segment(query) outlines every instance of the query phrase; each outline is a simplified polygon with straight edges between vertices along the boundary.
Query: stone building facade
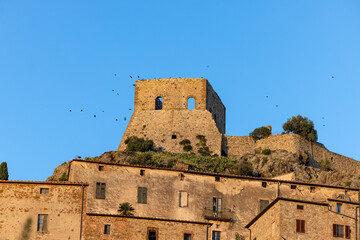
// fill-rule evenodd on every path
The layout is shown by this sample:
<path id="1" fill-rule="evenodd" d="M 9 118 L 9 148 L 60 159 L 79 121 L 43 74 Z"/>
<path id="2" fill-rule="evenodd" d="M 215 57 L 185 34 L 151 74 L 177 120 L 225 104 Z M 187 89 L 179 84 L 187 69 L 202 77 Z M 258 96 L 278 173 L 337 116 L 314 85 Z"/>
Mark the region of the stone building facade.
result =
<path id="1" fill-rule="evenodd" d="M 208 223 L 208 239 L 212 239 L 212 234 L 219 233 L 220 239 L 225 240 L 235 239 L 235 235 L 239 234 L 249 239 L 251 233 L 244 227 L 263 209 L 279 197 L 305 201 L 315 201 L 325 205 L 333 204 L 337 201 L 347 201 L 352 206 L 357 206 L 359 199 L 359 190 L 355 189 L 277 179 L 258 178 L 180 170 L 138 166 L 79 160 L 74 160 L 70 162 L 69 173 L 69 181 L 76 181 L 89 182 L 89 187 L 87 193 L 87 213 L 110 216 L 109 221 L 113 226 L 113 231 L 121 231 L 122 227 L 117 228 L 111 217 L 115 218 L 120 203 L 129 202 L 134 206 L 136 217 L 143 218 L 168 219 L 170 221 L 181 221 Z M 97 196 L 100 183 L 104 187 L 104 199 Z M 143 221 L 141 232 L 143 232 L 152 225 L 147 221 Z M 143 192 L 146 188 L 146 200 L 139 198 L 139 191 Z M 164 225 L 159 225 L 159 231 L 171 231 Z M 100 235 L 103 227 L 99 226 L 96 231 Z M 197 225 L 193 228 L 204 229 Z M 182 232 L 179 227 L 178 235 Z M 199 239 L 194 235 L 194 239 Z M 117 221 L 124 222 L 119 219 Z"/>
<path id="2" fill-rule="evenodd" d="M 360 204 L 348 201 L 328 199 L 328 202 L 305 201 L 296 199 L 289 199 L 280 197 L 275 200 L 249 223 L 246 228 L 250 229 L 251 235 L 250 239 L 263 240 L 274 240 L 293 239 L 306 240 L 357 239 L 357 220 L 356 209 Z"/>

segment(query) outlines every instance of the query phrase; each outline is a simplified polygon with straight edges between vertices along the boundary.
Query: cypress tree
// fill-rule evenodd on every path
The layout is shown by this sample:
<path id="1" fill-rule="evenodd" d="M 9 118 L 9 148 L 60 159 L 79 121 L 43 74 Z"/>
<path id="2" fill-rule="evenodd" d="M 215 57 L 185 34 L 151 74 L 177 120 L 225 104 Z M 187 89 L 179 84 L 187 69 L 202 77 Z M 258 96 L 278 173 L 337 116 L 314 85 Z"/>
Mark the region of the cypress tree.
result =
<path id="1" fill-rule="evenodd" d="M 6 162 L 2 162 L 0 166 L 0 180 L 8 180 L 9 174 L 8 176 L 8 172 L 7 163 Z"/>

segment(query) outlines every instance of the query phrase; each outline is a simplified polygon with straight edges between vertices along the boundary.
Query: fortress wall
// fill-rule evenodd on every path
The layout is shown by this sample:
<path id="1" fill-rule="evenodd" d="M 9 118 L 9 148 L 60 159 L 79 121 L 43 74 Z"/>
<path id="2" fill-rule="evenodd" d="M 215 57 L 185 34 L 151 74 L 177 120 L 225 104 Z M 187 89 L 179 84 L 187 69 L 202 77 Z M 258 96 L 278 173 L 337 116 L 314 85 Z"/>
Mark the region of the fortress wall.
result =
<path id="1" fill-rule="evenodd" d="M 206 81 L 206 109 L 213 114 L 212 115 L 212 116 L 215 121 L 220 133 L 225 134 L 226 111 L 226 109 L 217 93 L 214 91 L 212 87 L 208 81 Z"/>
<path id="2" fill-rule="evenodd" d="M 29 231 L 29 239 L 78 239 L 80 232 L 80 226 L 82 199 L 82 186 L 66 185 L 59 185 L 30 183 L 16 183 L 8 181 L 0 181 L 0 240 L 6 240 L 23 239 L 21 237 L 27 226 Z M 38 214 L 48 214 L 47 225 L 47 231 L 42 232 L 37 230 L 38 218 Z M 49 188 L 49 194 L 40 194 L 40 188 Z M 86 188 L 83 196 L 86 197 Z M 83 205 L 86 206 L 86 200 Z"/>
<path id="3" fill-rule="evenodd" d="M 144 110 L 155 110 L 155 99 L 160 96 L 163 100 L 163 110 L 174 110 L 176 109 L 181 110 L 187 109 L 187 102 L 190 97 L 194 98 L 196 103 L 195 105 L 195 109 L 200 110 L 206 110 L 206 79 L 188 78 L 171 78 L 167 79 L 162 79 L 140 80 L 136 81 L 135 86 L 135 111 Z"/>
<path id="4" fill-rule="evenodd" d="M 163 147 L 165 151 L 181 153 L 183 152 L 183 146 L 178 143 L 185 138 L 190 140 L 195 152 L 197 152 L 196 144 L 199 142 L 196 138 L 197 135 L 204 135 L 207 139 L 207 144 L 211 150 L 219 155 L 221 154 L 221 148 L 222 136 L 219 132 L 211 115 L 211 113 L 205 110 L 160 110 L 156 111 L 135 111 L 133 114 L 119 146 L 118 150 L 126 150 L 126 145 L 124 142 L 127 138 L 134 135 L 140 137 L 152 139 L 157 147 Z M 172 139 L 172 135 L 176 135 L 176 139 Z"/>
<path id="5" fill-rule="evenodd" d="M 230 157 L 240 156 L 247 153 L 254 153 L 256 149 L 261 148 L 259 149 L 285 150 L 289 152 L 299 154 L 304 152 L 310 155 L 315 161 L 319 162 L 324 159 L 329 159 L 333 167 L 339 170 L 345 171 L 348 173 L 356 175 L 360 172 L 360 166 L 359 162 L 355 160 L 332 152 L 326 149 L 324 145 L 320 143 L 312 143 L 307 140 L 303 137 L 299 135 L 295 134 L 284 134 L 282 135 L 272 135 L 267 138 L 259 140 L 254 142 L 252 138 L 248 136 L 228 136 L 228 153 Z M 313 166 L 318 165 L 316 162 Z"/>

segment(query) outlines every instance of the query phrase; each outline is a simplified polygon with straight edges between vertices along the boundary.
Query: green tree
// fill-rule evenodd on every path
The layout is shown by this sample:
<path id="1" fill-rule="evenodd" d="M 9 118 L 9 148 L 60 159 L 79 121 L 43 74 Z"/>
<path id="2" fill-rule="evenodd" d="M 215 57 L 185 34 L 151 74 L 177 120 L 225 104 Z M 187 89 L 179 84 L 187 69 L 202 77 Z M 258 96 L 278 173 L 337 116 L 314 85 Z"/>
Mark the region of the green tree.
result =
<path id="1" fill-rule="evenodd" d="M 59 179 L 59 181 L 67 181 L 68 180 L 68 176 L 67 175 L 65 171 Z"/>
<path id="2" fill-rule="evenodd" d="M 135 210 L 130 203 L 126 202 L 124 203 L 119 204 L 119 207 L 118 212 L 122 215 L 126 216 L 130 216 L 134 215 L 133 213 Z"/>
<path id="3" fill-rule="evenodd" d="M 144 152 L 153 150 L 154 144 L 155 143 L 151 140 L 146 139 L 142 138 L 138 138 L 137 136 L 130 136 L 132 137 L 128 137 L 125 141 L 126 146 L 127 145 L 126 149 L 127 151 L 131 151 Z"/>
<path id="4" fill-rule="evenodd" d="M 8 174 L 8 170 L 7 163 L 6 162 L 2 162 L 0 166 L 0 180 L 8 180 L 9 176 Z"/>
<path id="5" fill-rule="evenodd" d="M 317 141 L 318 137 L 317 132 L 314 128 L 314 123 L 306 117 L 304 117 L 300 115 L 298 115 L 298 116 L 290 118 L 283 124 L 283 128 L 286 133 L 294 133 L 300 135 L 313 142 Z"/>
<path id="6" fill-rule="evenodd" d="M 261 127 L 259 128 L 253 129 L 255 130 L 248 135 L 254 139 L 254 141 L 264 138 L 265 138 L 271 135 L 271 132 L 269 128 L 265 127 Z"/>

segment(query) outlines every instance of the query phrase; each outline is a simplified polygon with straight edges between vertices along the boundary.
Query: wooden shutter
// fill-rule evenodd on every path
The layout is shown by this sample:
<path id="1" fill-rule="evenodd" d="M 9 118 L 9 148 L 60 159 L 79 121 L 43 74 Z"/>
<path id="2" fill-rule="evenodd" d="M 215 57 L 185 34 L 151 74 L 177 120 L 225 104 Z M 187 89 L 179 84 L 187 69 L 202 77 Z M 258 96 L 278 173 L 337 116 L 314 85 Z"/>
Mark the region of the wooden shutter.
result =
<path id="1" fill-rule="evenodd" d="M 345 238 L 350 238 L 350 226 L 345 226 Z"/>
<path id="2" fill-rule="evenodd" d="M 217 200 L 217 211 L 218 217 L 221 217 L 222 209 L 222 200 L 223 199 L 219 198 Z"/>
<path id="3" fill-rule="evenodd" d="M 300 232 L 300 227 L 301 229 L 300 224 L 300 220 L 296 220 L 296 232 Z"/>
<path id="4" fill-rule="evenodd" d="M 143 187 L 142 193 L 142 197 L 143 203 L 145 203 L 146 205 L 147 201 L 147 188 Z"/>
<path id="5" fill-rule="evenodd" d="M 337 225 L 335 224 L 333 224 L 333 236 L 336 237 L 337 235 Z"/>
<path id="6" fill-rule="evenodd" d="M 138 187 L 138 203 L 142 203 L 142 187 Z"/>
<path id="7" fill-rule="evenodd" d="M 101 183 L 101 189 L 100 187 L 101 191 L 101 198 L 104 199 L 105 199 L 105 195 L 106 185 L 105 183 Z"/>
<path id="8" fill-rule="evenodd" d="M 301 220 L 301 232 L 304 233 L 305 233 L 305 220 Z"/>

